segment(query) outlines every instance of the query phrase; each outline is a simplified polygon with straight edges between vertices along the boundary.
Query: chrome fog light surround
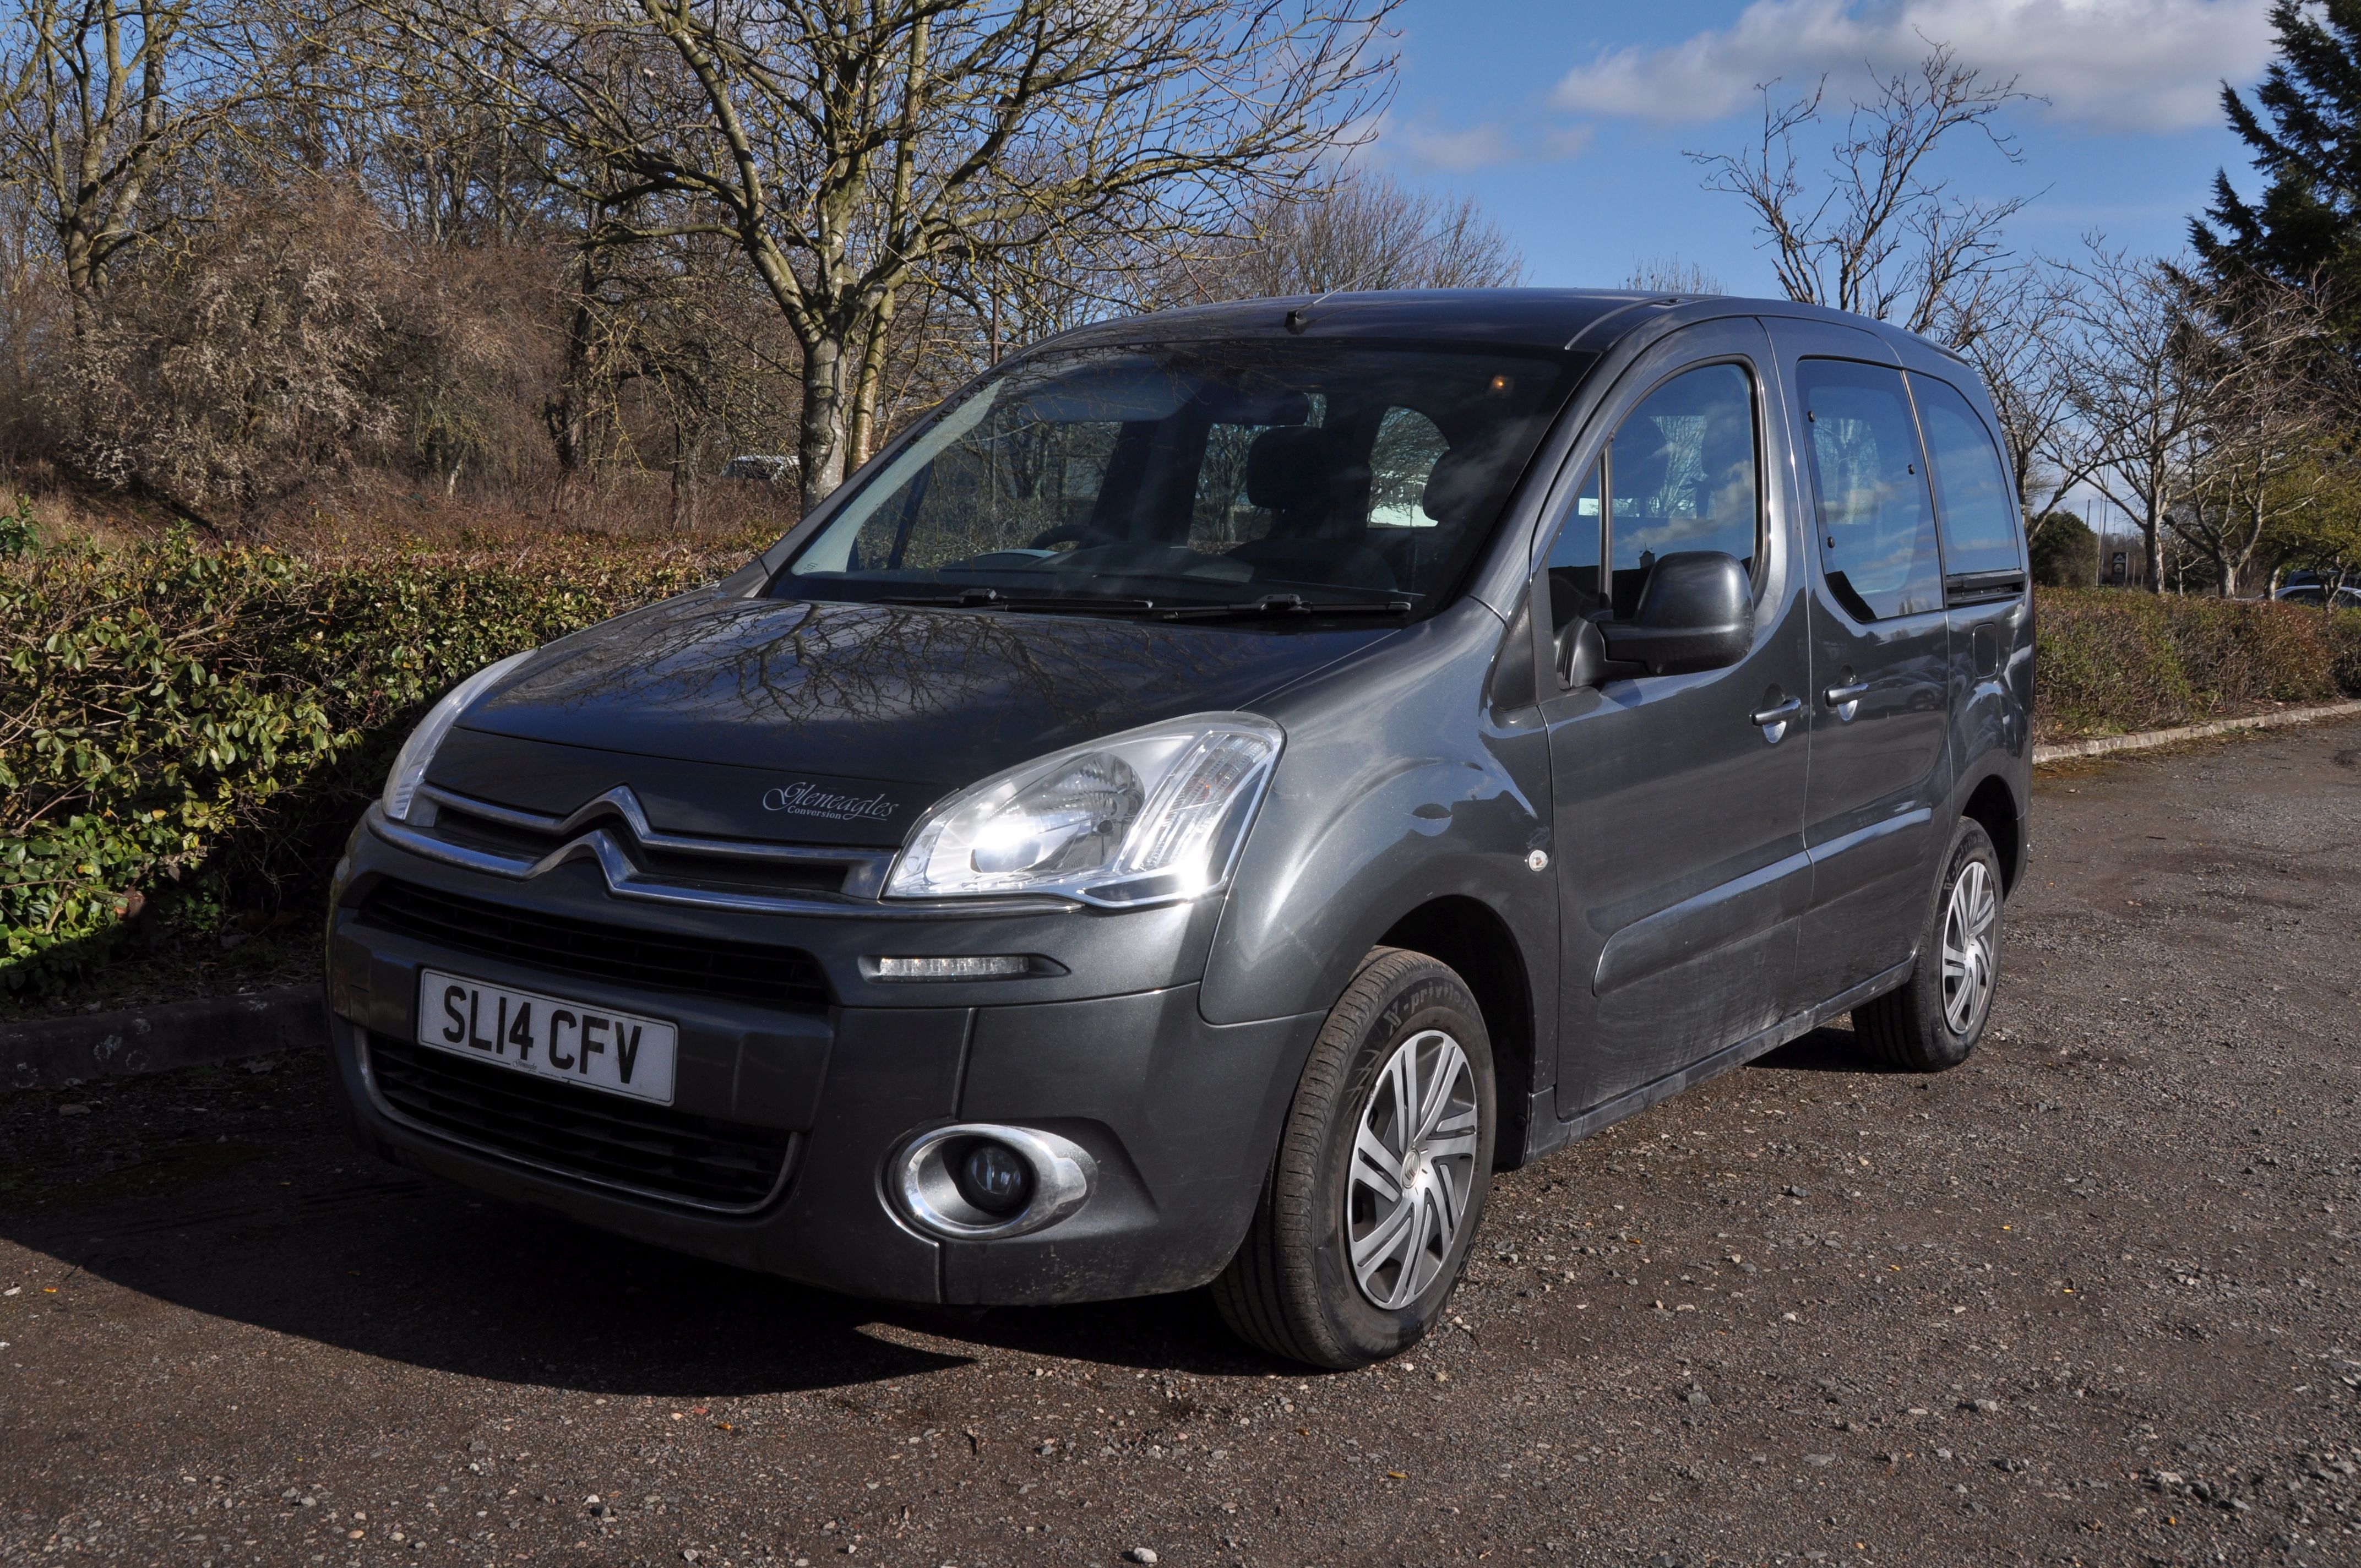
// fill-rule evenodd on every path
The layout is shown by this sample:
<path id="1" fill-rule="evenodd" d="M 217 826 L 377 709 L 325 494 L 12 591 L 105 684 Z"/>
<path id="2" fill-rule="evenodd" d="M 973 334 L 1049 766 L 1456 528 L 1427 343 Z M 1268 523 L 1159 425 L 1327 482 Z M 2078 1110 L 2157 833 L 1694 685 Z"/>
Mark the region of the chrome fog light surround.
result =
<path id="1" fill-rule="evenodd" d="M 930 1130 L 910 1142 L 894 1160 L 889 1172 L 888 1191 L 906 1218 L 919 1230 L 945 1239 L 985 1240 L 1016 1236 L 1042 1229 L 1073 1213 L 1088 1199 L 1097 1172 L 1091 1154 L 1063 1136 L 1037 1130 L 993 1124 L 959 1124 Z M 1012 1150 L 1030 1169 L 1033 1188 L 1024 1207 L 1012 1214 L 994 1214 L 969 1201 L 960 1190 L 953 1165 L 977 1142 L 993 1142 Z"/>

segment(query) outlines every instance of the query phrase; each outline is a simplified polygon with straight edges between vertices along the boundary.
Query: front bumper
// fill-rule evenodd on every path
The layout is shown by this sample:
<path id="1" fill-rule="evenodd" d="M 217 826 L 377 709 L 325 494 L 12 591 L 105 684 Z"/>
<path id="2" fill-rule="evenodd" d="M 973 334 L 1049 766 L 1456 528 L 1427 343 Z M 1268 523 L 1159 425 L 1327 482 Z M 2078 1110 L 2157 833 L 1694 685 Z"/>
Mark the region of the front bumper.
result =
<path id="1" fill-rule="evenodd" d="M 653 909 L 609 898 L 591 867 L 561 867 L 522 887 L 428 862 L 380 841 L 364 828 L 355 835 L 329 928 L 331 1033 L 336 1070 L 357 1137 L 397 1163 L 653 1244 L 872 1299 L 968 1304 L 1050 1303 L 1136 1296 L 1195 1287 L 1218 1273 L 1244 1235 L 1319 1014 L 1215 1026 L 1199 1015 L 1196 981 L 1215 910 L 1190 908 L 943 920 L 774 917 Z M 774 1194 L 738 1212 L 628 1188 L 405 1114 L 378 1069 L 413 1038 L 420 970 L 430 967 L 499 985 L 674 1021 L 680 1031 L 675 1110 L 716 1126 L 757 1130 L 787 1146 Z M 529 926 L 535 916 L 792 949 L 827 976 L 828 1002 L 795 1005 L 658 988 L 485 955 L 372 922 L 369 897 L 387 882 L 503 905 Z M 913 1136 L 957 1121 L 996 1123 L 1051 1132 L 1087 1149 L 1097 1168 L 1088 1201 L 1049 1228 L 990 1241 L 943 1240 L 921 1232 L 887 1195 L 888 1166 Z M 863 979 L 862 956 L 928 951 L 1040 953 L 1062 972 L 950 985 L 885 985 Z M 1090 995 L 1108 976 L 1139 988 Z"/>

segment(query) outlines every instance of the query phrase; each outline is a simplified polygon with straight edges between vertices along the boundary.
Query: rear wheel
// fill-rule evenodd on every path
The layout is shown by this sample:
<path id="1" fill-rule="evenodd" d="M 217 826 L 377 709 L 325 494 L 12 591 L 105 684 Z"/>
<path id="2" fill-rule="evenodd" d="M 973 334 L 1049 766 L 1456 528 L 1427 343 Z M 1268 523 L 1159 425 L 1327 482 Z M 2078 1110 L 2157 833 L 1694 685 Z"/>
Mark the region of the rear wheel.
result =
<path id="1" fill-rule="evenodd" d="M 1998 857 L 1985 828 L 1972 820 L 1962 820 L 1955 834 L 1949 857 L 1921 936 L 1916 966 L 1905 985 L 1853 1011 L 1860 1037 L 1882 1060 L 1913 1070 L 1934 1071 L 1959 1065 L 1971 1053 L 1985 1026 L 1996 984 L 2002 929 L 2002 886 Z"/>
<path id="2" fill-rule="evenodd" d="M 1367 959 L 1327 1019 L 1304 1070 L 1256 1218 L 1238 1253 L 1213 1288 L 1215 1304 L 1235 1333 L 1269 1353 L 1334 1369 L 1367 1365 L 1411 1345 L 1430 1329 L 1464 1270 L 1488 1188 L 1497 1119 L 1492 1060 L 1478 1006 L 1455 971 L 1425 955 L 1380 948 Z"/>

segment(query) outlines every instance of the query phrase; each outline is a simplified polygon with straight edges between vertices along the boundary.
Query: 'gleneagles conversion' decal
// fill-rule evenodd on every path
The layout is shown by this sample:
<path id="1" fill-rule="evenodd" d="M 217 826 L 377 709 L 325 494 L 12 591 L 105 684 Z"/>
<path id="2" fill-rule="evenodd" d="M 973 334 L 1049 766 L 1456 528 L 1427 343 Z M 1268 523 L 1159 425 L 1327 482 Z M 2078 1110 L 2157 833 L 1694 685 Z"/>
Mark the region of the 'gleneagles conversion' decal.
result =
<path id="1" fill-rule="evenodd" d="M 762 797 L 763 810 L 840 821 L 863 819 L 881 820 L 891 818 L 900 808 L 898 804 L 881 795 L 868 799 L 827 792 L 807 782 L 771 789 Z"/>

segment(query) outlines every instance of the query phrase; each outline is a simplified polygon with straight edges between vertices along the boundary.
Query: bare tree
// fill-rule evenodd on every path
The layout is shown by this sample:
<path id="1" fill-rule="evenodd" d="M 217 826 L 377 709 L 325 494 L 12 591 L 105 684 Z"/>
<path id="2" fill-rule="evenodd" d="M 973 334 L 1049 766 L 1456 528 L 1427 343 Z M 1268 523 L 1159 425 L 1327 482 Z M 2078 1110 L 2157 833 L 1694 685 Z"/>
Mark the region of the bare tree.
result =
<path id="1" fill-rule="evenodd" d="M 2190 494 L 2219 375 L 2203 304 L 2171 267 L 2158 260 L 2107 250 L 2094 239 L 2087 258 L 2069 269 L 2080 284 L 2071 313 L 2070 400 L 2081 446 L 2074 458 L 2094 488 L 2131 518 L 2142 534 L 2150 591 L 2163 591 L 2169 517 Z"/>
<path id="2" fill-rule="evenodd" d="M 194 515 L 225 505 L 240 515 L 262 499 L 398 439 L 399 404 L 379 368 L 407 279 L 368 212 L 346 196 L 227 210 L 201 242 L 163 253 L 117 286 L 108 312 L 92 323 L 78 367 L 85 414 L 80 449 L 85 469 L 104 479 L 143 486 Z"/>
<path id="3" fill-rule="evenodd" d="M 733 451 L 776 452 L 794 426 L 795 346 L 736 248 L 708 235 L 631 248 L 595 305 L 610 323 L 615 385 L 631 389 L 646 417 L 628 422 L 619 405 L 613 422 L 619 430 L 641 422 L 669 445 L 659 465 L 670 471 L 672 524 L 693 532 L 701 513 L 705 477 Z"/>
<path id="4" fill-rule="evenodd" d="M 1675 257 L 1637 260 L 1624 280 L 1624 288 L 1644 292 L 1682 296 L 1718 296 L 1725 292 L 1719 280 L 1700 265 L 1685 262 Z"/>
<path id="5" fill-rule="evenodd" d="M 568 201 L 544 179 L 544 149 L 499 99 L 475 90 L 478 71 L 498 75 L 509 68 L 503 58 L 479 45 L 460 48 L 454 59 L 415 50 L 406 31 L 347 0 L 268 0 L 266 14 L 280 42 L 283 84 L 242 144 L 316 174 L 336 170 L 362 184 L 393 224 L 423 242 L 450 249 L 525 245 L 571 236 L 581 222 L 581 203 Z"/>
<path id="6" fill-rule="evenodd" d="M 388 0 L 383 14 L 450 60 L 500 60 L 501 69 L 468 64 L 476 91 L 566 156 L 552 175 L 602 209 L 605 242 L 628 243 L 702 232 L 728 236 L 741 248 L 799 344 L 802 361 L 801 489 L 807 506 L 834 489 L 873 421 L 883 353 L 908 290 L 946 259 L 1018 254 L 1049 236 L 1119 236 L 1130 245 L 1207 232 L 1240 193 L 1283 189 L 1380 103 L 1392 61 L 1377 47 L 1392 0 L 580 0 L 555 5 L 511 0 Z"/>
<path id="7" fill-rule="evenodd" d="M 421 468 L 450 492 L 471 466 L 505 465 L 529 430 L 522 416 L 545 354 L 533 324 L 514 320 L 534 286 L 496 258 L 456 258 L 387 225 L 382 211 L 342 181 L 319 179 L 220 201 L 181 244 L 152 247 L 118 265 L 73 360 L 51 378 L 71 383 L 79 415 L 68 453 L 82 475 L 148 494 L 216 526 L 294 493 L 337 484 L 363 469 Z"/>
<path id="8" fill-rule="evenodd" d="M 16 462 L 51 455 L 57 443 L 51 387 L 57 365 L 69 361 L 71 354 L 67 308 L 58 288 L 28 191 L 0 181 L 0 461 Z"/>
<path id="9" fill-rule="evenodd" d="M 1826 80 L 1808 96 L 1777 106 L 1764 86 L 1763 127 L 1756 146 L 1736 154 L 1688 153 L 1707 171 L 1706 189 L 1736 194 L 1749 205 L 1772 250 L 1778 280 L 1790 299 L 1889 320 L 1926 335 L 1973 328 L 1976 300 L 1995 288 L 2007 265 L 2002 228 L 2030 197 L 1982 200 L 1960 196 L 1929 169 L 1938 148 L 1960 132 L 1981 137 L 2012 163 L 2022 156 L 1995 121 L 2004 109 L 2030 96 L 1959 63 L 1949 45 L 1935 45 L 1914 72 L 1880 77 L 1869 100 L 1851 104 L 1821 174 L 1808 178 L 1799 168 L 1795 139 L 1821 118 Z"/>
<path id="10" fill-rule="evenodd" d="M 2258 278 L 2247 280 L 2216 303 L 2210 340 L 2198 350 L 2209 385 L 2199 432 L 2200 448 L 2186 497 L 2167 517 L 2175 533 L 2211 565 L 2221 593 L 2231 598 L 2241 594 L 2275 525 L 2322 504 L 2330 490 L 2352 481 L 2339 453 L 2340 417 L 2354 402 L 2347 367 L 2318 352 L 2335 307 L 2323 290 L 2296 290 Z"/>
<path id="11" fill-rule="evenodd" d="M 1272 194 L 1250 210 L 1237 230 L 1177 259 L 1169 271 L 1166 291 L 1177 303 L 1395 289 L 1485 288 L 1512 286 L 1522 273 L 1521 260 L 1500 230 L 1485 219 L 1472 197 L 1452 202 L 1409 190 L 1385 173 L 1350 168 L 1311 194 Z"/>
<path id="12" fill-rule="evenodd" d="M 28 0 L 0 39 L 0 170 L 34 191 L 79 313 L 117 257 L 153 234 L 158 185 L 205 140 L 221 130 L 256 90 L 252 40 L 235 9 L 205 0 Z"/>
<path id="13" fill-rule="evenodd" d="M 1994 277 L 1990 287 L 1961 302 L 1965 318 L 1949 323 L 1943 335 L 1974 363 L 1990 393 L 2001 425 L 2000 435 L 2015 478 L 2020 507 L 2036 541 L 2051 519 L 2068 515 L 2059 510 L 2066 496 L 2087 478 L 2092 452 L 2077 424 L 2076 359 L 2064 349 L 2081 312 L 2080 278 L 2065 268 L 2037 264 Z"/>

